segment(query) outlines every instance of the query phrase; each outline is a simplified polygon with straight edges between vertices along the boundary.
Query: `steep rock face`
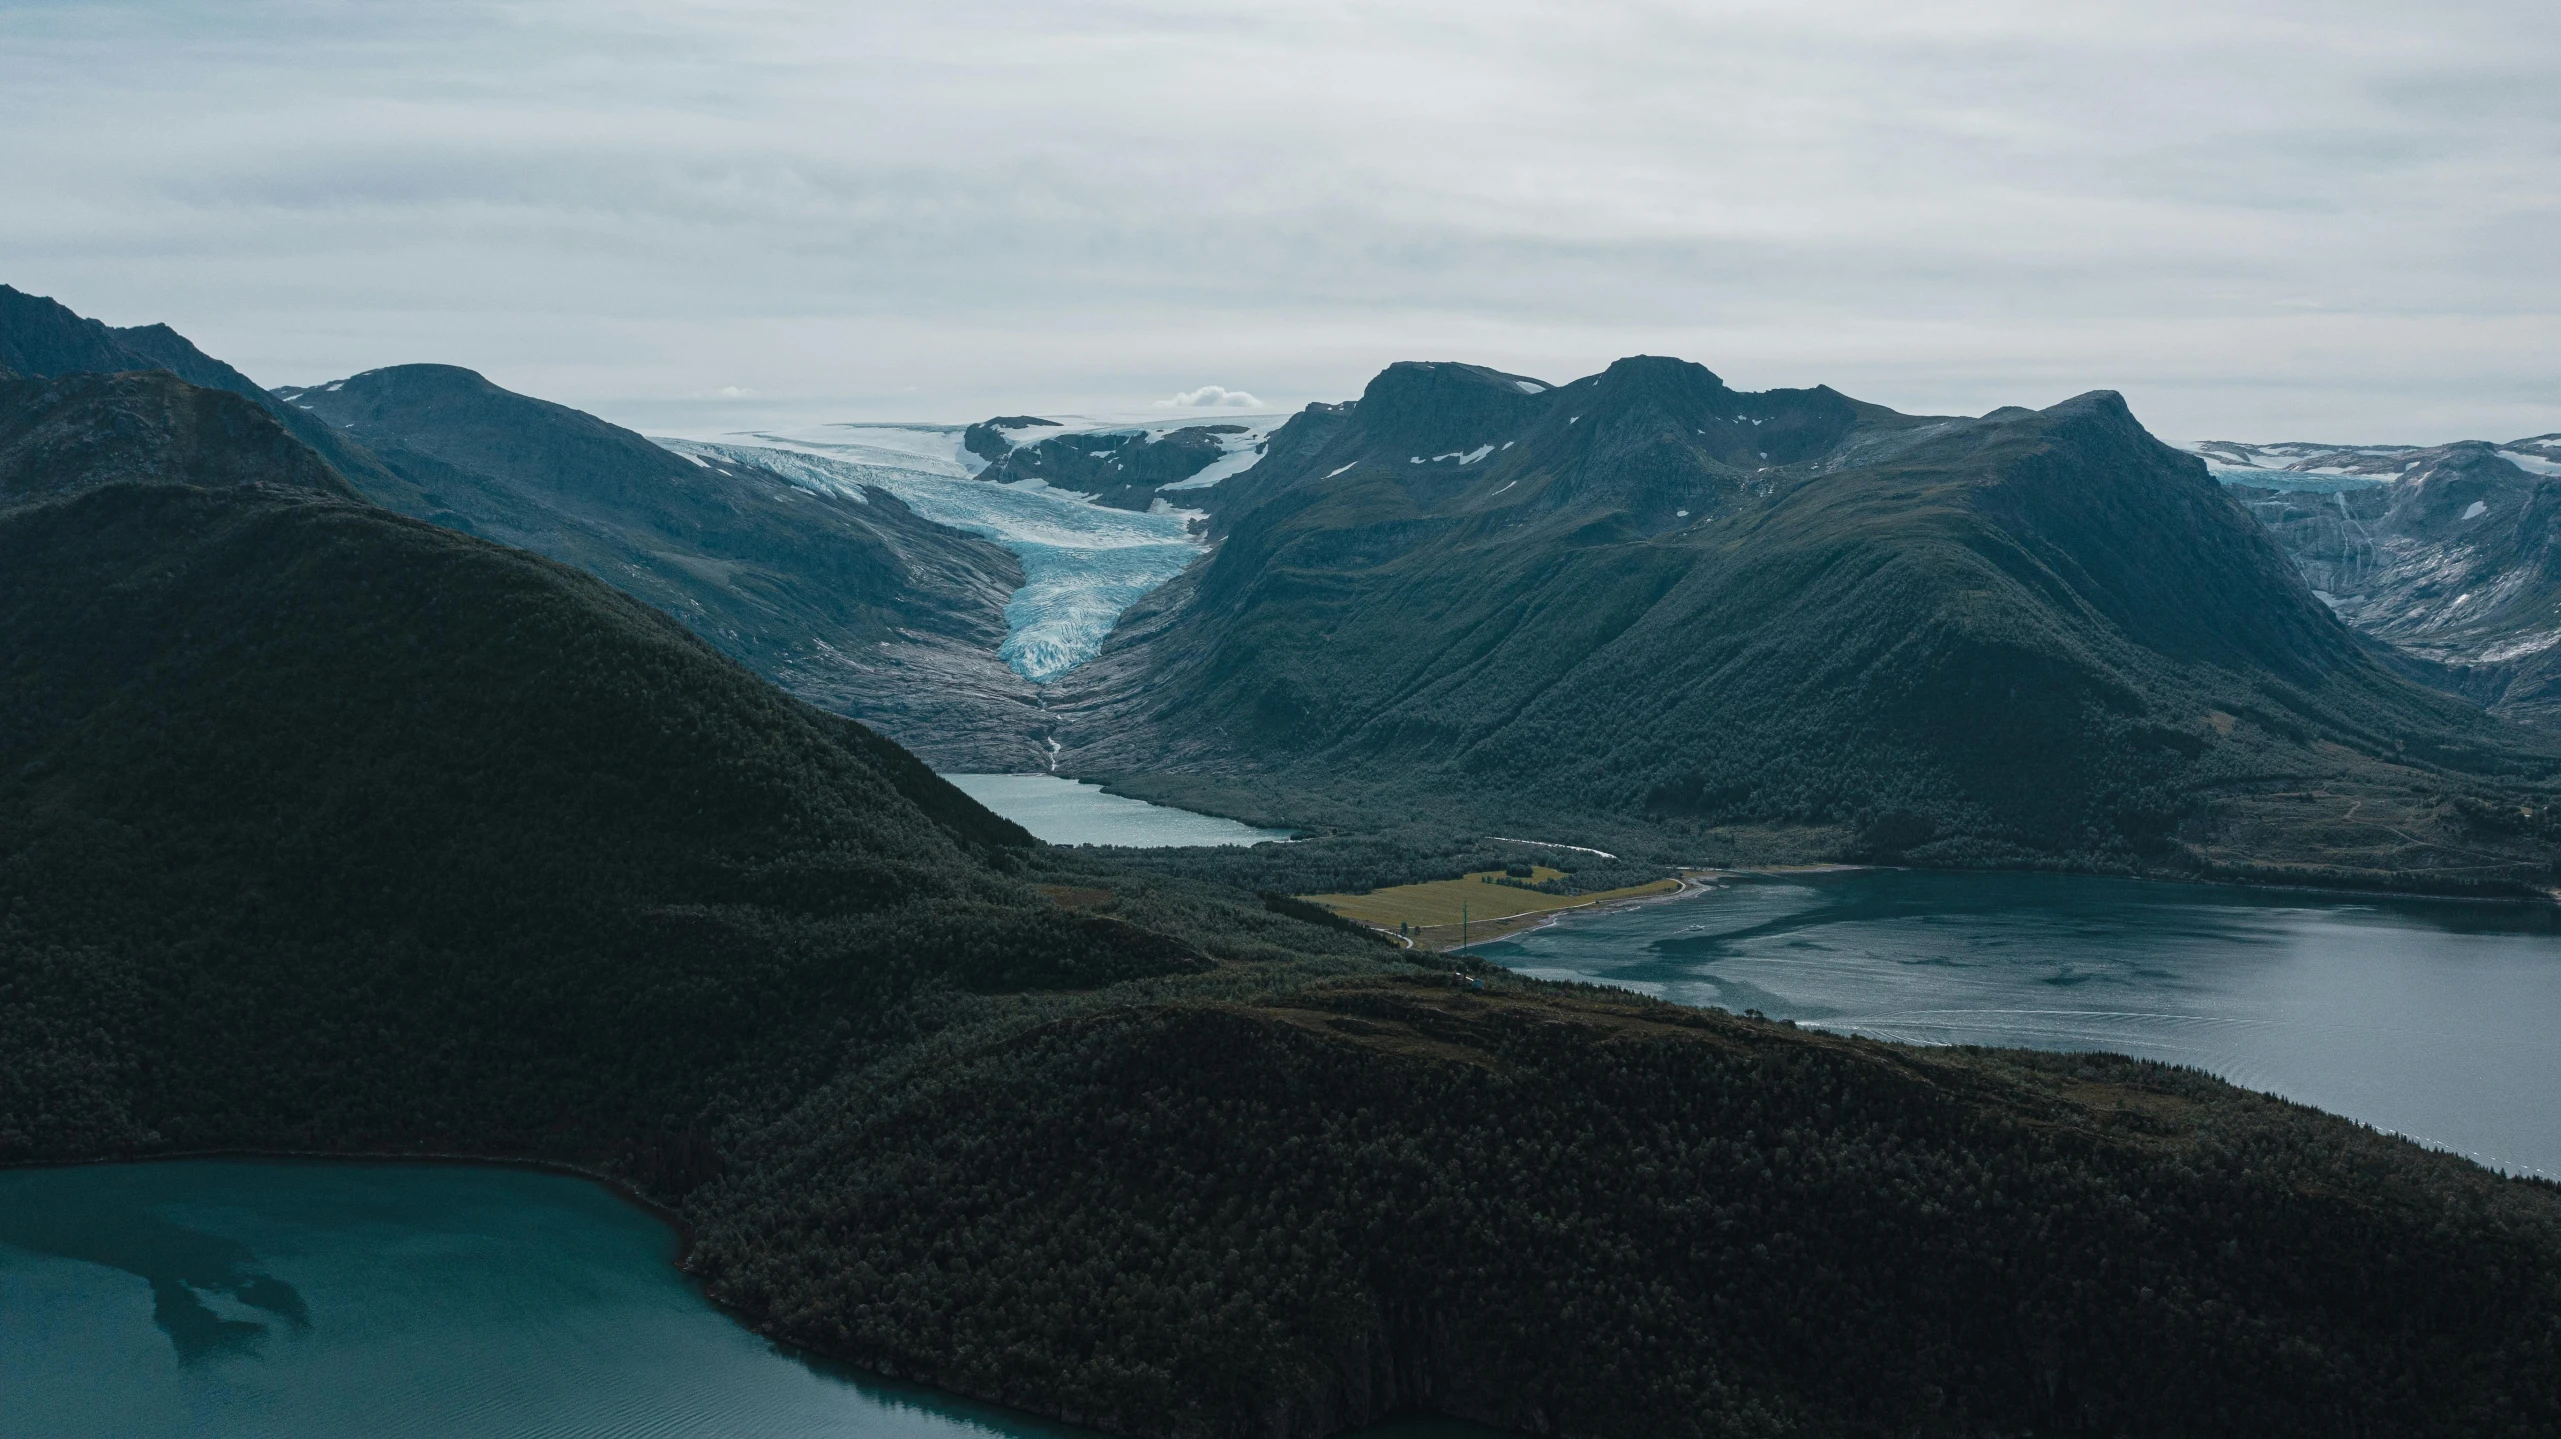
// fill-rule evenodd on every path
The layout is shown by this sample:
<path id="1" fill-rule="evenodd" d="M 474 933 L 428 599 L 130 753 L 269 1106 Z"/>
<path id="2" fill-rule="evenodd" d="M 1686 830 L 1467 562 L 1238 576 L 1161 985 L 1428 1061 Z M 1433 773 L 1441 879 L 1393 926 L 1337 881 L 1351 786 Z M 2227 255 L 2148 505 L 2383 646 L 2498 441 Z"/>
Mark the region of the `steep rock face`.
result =
<path id="1" fill-rule="evenodd" d="M 718 646 L 814 703 L 870 721 L 947 769 L 1020 768 L 1038 762 L 1040 719 L 1030 687 L 995 658 L 1005 636 L 1004 603 L 1023 580 L 1016 560 L 997 546 L 925 521 L 876 488 L 856 498 L 812 489 L 750 465 L 677 456 L 636 434 L 573 409 L 513 393 L 455 366 L 413 365 L 376 370 L 326 385 L 278 391 L 280 399 L 364 446 L 405 482 L 384 500 L 396 509 L 571 562 L 678 617 Z"/>
<path id="2" fill-rule="evenodd" d="M 2393 832 L 2436 826 L 2418 849 L 2361 824 L 2351 784 L 2498 791 L 2551 774 L 2551 749 L 2394 676 L 2314 599 L 2278 550 L 2196 461 L 2151 439 L 2112 393 L 1970 420 L 1900 416 L 1820 389 L 1740 396 L 1700 367 L 1642 357 L 1556 389 L 1466 366 L 1397 366 L 1354 405 L 1295 419 L 1216 512 L 1224 540 L 1214 559 L 1129 614 L 1110 647 L 1055 700 L 1072 738 L 1061 769 L 1092 774 L 1170 769 L 1320 791 L 1343 804 L 1439 805 L 1492 823 L 1577 822 L 1675 837 L 1773 825 L 1833 834 L 1830 851 L 1953 861 L 2061 858 L 2126 867 L 2309 863 L 2363 873 L 2457 866 L 2458 822 L 2399 813 Z M 2338 827 L 2294 855 L 2228 841 L 2266 792 L 2333 779 Z M 2497 876 L 2542 878 L 2551 854 L 2520 843 L 2500 852 Z"/>
<path id="3" fill-rule="evenodd" d="M 2389 474 L 2389 483 L 2330 490 L 2286 490 L 2235 482 L 2232 491 L 2284 548 L 2313 589 L 2349 624 L 2425 662 L 2414 673 L 2486 704 L 2494 714 L 2547 727 L 2561 727 L 2561 473 L 2530 439 L 2503 446 L 2469 442 L 2423 450 L 2397 450 L 2366 469 Z"/>

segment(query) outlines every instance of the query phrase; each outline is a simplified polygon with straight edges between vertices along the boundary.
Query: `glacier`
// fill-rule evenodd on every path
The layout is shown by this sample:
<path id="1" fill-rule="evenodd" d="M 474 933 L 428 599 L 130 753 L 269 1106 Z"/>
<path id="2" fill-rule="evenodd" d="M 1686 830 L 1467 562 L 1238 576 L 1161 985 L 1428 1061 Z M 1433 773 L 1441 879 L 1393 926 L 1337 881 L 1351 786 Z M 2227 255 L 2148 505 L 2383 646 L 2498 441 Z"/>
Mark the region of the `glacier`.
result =
<path id="1" fill-rule="evenodd" d="M 1046 684 L 1094 656 L 1128 607 L 1181 572 L 1206 549 L 1191 529 L 1197 513 L 1164 506 L 1146 514 L 1098 506 L 1087 497 L 1032 481 L 999 484 L 967 478 L 979 468 L 959 445 L 959 426 L 831 426 L 817 436 L 750 435 L 755 444 L 657 437 L 654 442 L 682 456 L 712 456 L 765 471 L 812 491 L 861 499 L 866 486 L 890 493 L 927 520 L 988 539 L 1016 555 L 1026 582 L 1009 600 L 1005 613 L 1008 633 L 999 656 L 1024 679 Z"/>

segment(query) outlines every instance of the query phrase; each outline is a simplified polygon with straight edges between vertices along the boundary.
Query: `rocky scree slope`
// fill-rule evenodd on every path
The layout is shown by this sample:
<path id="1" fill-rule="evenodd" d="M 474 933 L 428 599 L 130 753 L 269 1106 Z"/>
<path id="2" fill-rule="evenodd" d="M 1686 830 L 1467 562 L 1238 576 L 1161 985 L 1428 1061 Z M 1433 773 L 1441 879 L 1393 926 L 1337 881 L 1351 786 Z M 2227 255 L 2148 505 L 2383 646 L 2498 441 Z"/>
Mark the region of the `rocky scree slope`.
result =
<path id="1" fill-rule="evenodd" d="M 1912 1051 L 1489 975 L 1481 993 L 1227 889 L 1152 879 L 1034 844 L 861 726 L 783 695 L 660 614 L 560 564 L 365 505 L 246 401 L 130 374 L 0 386 L 0 720 L 0 1162 L 61 1162 L 227 1149 L 532 1157 L 614 1176 L 673 1209 L 696 1232 L 704 1281 L 753 1324 L 836 1356 L 1133 1434 L 1309 1437 L 1417 1406 L 1574 1435 L 2171 1433 L 2533 1435 L 2561 1419 L 2561 1194 L 2158 1065 L 2099 1059 Z"/>
<path id="2" fill-rule="evenodd" d="M 2195 459 L 2154 441 L 2112 393 L 1970 419 L 1903 416 L 1823 389 L 1740 394 L 1696 364 L 1640 357 L 1560 388 L 1467 365 L 1392 366 L 1352 405 L 1312 408 L 1275 434 L 1263 462 L 1212 493 L 1216 556 L 1130 612 L 1105 652 L 1052 699 L 1070 739 L 1062 772 L 1122 776 L 1139 793 L 1281 805 L 1303 793 L 1347 820 L 1419 804 L 1511 833 L 1614 835 L 1688 860 L 1853 857 L 1954 864 L 2034 864 L 2508 890 L 2550 884 L 2555 850 L 2541 818 L 2561 747 L 2403 679 L 2315 599 L 2274 544 Z"/>

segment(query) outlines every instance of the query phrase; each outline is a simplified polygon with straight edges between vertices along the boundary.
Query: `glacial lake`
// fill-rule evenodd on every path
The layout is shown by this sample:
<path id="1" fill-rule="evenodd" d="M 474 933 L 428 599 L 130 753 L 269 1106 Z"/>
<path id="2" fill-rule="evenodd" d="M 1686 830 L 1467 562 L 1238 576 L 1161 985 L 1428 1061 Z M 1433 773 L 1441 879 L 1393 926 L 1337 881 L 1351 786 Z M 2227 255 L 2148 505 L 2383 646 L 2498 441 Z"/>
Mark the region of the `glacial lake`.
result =
<path id="1" fill-rule="evenodd" d="M 1161 847 L 1209 845 L 1245 845 L 1290 839 L 1293 831 L 1262 828 L 1104 792 L 1101 787 L 1047 774 L 944 774 L 945 778 L 990 810 L 1023 826 L 1038 838 L 1050 844 Z"/>
<path id="2" fill-rule="evenodd" d="M 563 1176 L 492 1167 L 240 1161 L 177 1162 L 0 1171 L 0 1434 L 12 1439 L 191 1439 L 212 1435 L 278 1439 L 817 1439 L 1063 1439 L 1087 1432 L 841 1369 L 780 1349 L 721 1314 L 673 1268 L 673 1232 L 594 1184 Z M 1398 1421 L 1369 1432 L 1378 1439 L 1421 1439 L 1489 1432 L 1435 1421 Z"/>
<path id="3" fill-rule="evenodd" d="M 1720 1007 L 1889 1040 L 2119 1052 L 2201 1068 L 2242 1086 L 2280 1094 L 2507 1170 L 2561 1178 L 2561 907 L 2543 904 L 2356 897 L 2060 876 L 1854 871 L 1738 878 L 1706 893 L 1564 919 L 1551 926 L 1470 949 L 1525 975 L 1612 984 L 1686 1004 Z"/>

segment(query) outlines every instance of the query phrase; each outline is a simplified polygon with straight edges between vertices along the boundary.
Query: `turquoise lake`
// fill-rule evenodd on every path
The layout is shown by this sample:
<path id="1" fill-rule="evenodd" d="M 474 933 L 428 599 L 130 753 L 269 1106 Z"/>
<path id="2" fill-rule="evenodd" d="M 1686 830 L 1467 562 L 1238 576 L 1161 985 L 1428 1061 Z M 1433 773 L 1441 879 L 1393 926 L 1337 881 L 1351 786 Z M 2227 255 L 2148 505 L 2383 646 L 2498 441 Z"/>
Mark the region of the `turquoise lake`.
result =
<path id="1" fill-rule="evenodd" d="M 1618 985 L 1682 1003 L 1747 1011 L 1889 1040 L 2111 1051 L 2190 1065 L 2513 1171 L 2561 1178 L 2561 907 L 2546 904 L 2374 898 L 2043 875 L 1852 871 L 1736 878 L 1706 893 L 1572 918 L 1471 951 L 1529 975 Z"/>
<path id="2" fill-rule="evenodd" d="M 594 1184 L 569 1177 L 494 1167 L 302 1162 L 185 1161 L 0 1172 L 0 1434 L 12 1439 L 623 1439 L 797 1439 L 815 1435 L 879 1439 L 1061 1439 L 1086 1432 L 810 1361 L 759 1338 L 718 1311 L 673 1268 L 673 1232 Z M 1373 1429 L 1376 1439 L 1426 1439 L 1485 1431 L 1419 1419 Z"/>
<path id="3" fill-rule="evenodd" d="M 1293 831 L 1263 828 L 1104 792 L 1100 786 L 1051 775 L 954 773 L 941 776 L 989 809 L 1023 826 L 1037 838 L 1051 844 L 1162 847 L 1205 845 L 1246 845 L 1291 839 Z"/>

